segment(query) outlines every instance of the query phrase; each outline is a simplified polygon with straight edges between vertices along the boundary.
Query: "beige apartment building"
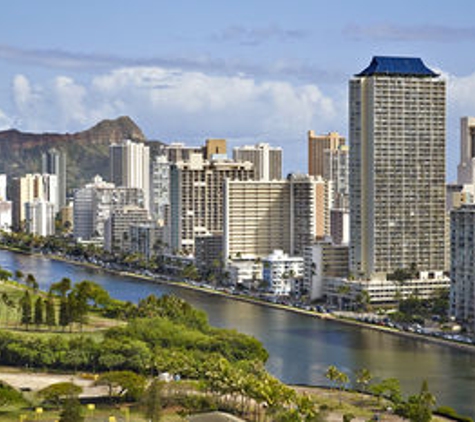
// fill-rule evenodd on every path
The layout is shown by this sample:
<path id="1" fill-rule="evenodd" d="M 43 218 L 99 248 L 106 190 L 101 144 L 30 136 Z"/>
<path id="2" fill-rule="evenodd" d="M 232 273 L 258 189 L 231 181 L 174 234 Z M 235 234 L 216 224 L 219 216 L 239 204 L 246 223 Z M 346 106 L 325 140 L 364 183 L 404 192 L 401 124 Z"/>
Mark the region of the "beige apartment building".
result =
<path id="1" fill-rule="evenodd" d="M 170 237 L 169 241 L 172 251 L 193 254 L 195 237 L 209 234 L 222 234 L 223 228 L 223 188 L 225 179 L 247 181 L 254 179 L 254 172 L 252 162 L 234 162 L 227 160 L 204 160 L 202 154 L 191 154 L 189 161 L 176 162 L 171 166 L 170 177 Z"/>
<path id="2" fill-rule="evenodd" d="M 303 255 L 304 248 L 316 240 L 329 234 L 329 201 L 330 185 L 321 178 L 294 174 L 285 180 L 244 182 L 227 180 L 224 189 L 224 229 L 223 256 L 234 259 L 243 256 L 265 257 L 275 250 L 281 250 L 291 255 Z"/>
<path id="3" fill-rule="evenodd" d="M 255 145 L 247 145 L 233 148 L 233 157 L 234 161 L 248 161 L 254 164 L 255 180 L 282 180 L 282 148 L 278 147 L 273 147 L 266 143 L 259 143 Z"/>
<path id="4" fill-rule="evenodd" d="M 345 138 L 336 132 L 331 132 L 325 135 L 316 135 L 314 131 L 310 130 L 308 133 L 308 171 L 309 175 L 325 177 L 325 150 L 338 150 L 340 147 L 345 145 Z"/>
<path id="5" fill-rule="evenodd" d="M 446 82 L 416 58 L 375 57 L 369 66 L 350 81 L 350 223 L 351 237 L 350 254 L 351 270 L 354 276 L 369 278 L 384 278 L 389 273 L 415 265 L 419 271 L 440 275 L 444 269 L 445 239 L 445 138 Z"/>

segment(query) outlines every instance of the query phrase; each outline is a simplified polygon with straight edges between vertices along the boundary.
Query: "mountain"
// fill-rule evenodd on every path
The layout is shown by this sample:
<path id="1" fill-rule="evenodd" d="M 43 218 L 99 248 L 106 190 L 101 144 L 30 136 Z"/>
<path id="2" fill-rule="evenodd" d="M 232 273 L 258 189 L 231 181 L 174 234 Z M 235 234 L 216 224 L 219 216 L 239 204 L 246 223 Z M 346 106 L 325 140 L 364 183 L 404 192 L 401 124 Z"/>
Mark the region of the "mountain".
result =
<path id="1" fill-rule="evenodd" d="M 87 130 L 71 134 L 44 133 L 40 134 L 26 133 L 13 129 L 0 132 L 0 173 L 4 173 L 10 176 L 21 176 L 27 173 L 41 172 L 41 157 L 42 153 L 53 147 L 66 153 L 67 157 L 68 189 L 77 188 L 92 180 L 95 175 L 99 173 L 104 179 L 109 179 L 109 145 L 127 139 L 146 143 L 146 138 L 141 130 L 129 116 L 123 116 L 113 120 L 104 120 Z"/>

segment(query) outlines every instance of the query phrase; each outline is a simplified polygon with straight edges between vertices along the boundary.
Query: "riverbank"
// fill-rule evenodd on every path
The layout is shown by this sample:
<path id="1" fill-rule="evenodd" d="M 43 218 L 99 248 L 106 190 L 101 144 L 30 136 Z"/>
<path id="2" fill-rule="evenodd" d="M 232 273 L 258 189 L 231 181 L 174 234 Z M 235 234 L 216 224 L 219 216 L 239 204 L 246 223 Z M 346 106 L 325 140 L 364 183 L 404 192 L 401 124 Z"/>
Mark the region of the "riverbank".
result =
<path id="1" fill-rule="evenodd" d="M 426 343 L 452 348 L 470 353 L 475 353 L 475 345 L 447 340 L 439 337 L 435 337 L 427 335 L 404 331 L 381 325 L 368 323 L 338 316 L 334 314 L 317 312 L 313 310 L 308 310 L 287 305 L 269 302 L 261 299 L 240 294 L 233 294 L 223 291 L 192 284 L 158 275 L 153 276 L 104 267 L 100 265 L 85 261 L 78 261 L 64 256 L 52 254 L 46 254 L 35 252 L 26 252 L 15 248 L 11 248 L 1 245 L 0 249 L 49 259 L 63 262 L 69 264 L 106 272 L 115 275 L 124 276 L 135 279 L 140 282 L 162 284 L 199 292 L 212 296 L 220 296 L 231 300 L 245 302 L 268 308 L 272 308 L 320 319 L 345 324 L 351 326 L 415 340 L 422 341 Z"/>

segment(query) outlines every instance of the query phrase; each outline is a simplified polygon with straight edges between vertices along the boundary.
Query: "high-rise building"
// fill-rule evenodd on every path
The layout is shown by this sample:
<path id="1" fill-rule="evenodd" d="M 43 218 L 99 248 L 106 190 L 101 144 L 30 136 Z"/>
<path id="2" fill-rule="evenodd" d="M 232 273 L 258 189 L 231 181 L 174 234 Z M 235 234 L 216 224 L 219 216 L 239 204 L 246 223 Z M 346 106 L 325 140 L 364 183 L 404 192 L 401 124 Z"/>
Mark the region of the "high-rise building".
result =
<path id="1" fill-rule="evenodd" d="M 342 145 L 335 149 L 326 149 L 324 152 L 324 171 L 323 178 L 332 182 L 333 187 L 331 201 L 331 209 L 349 210 L 349 149 L 346 145 Z"/>
<path id="2" fill-rule="evenodd" d="M 65 152 L 60 151 L 54 148 L 53 148 L 42 154 L 42 173 L 56 175 L 58 188 L 57 189 L 57 198 L 55 201 L 57 207 L 56 212 L 66 205 L 67 178 L 66 165 L 66 156 Z"/>
<path id="3" fill-rule="evenodd" d="M 286 180 L 272 181 L 238 181 L 226 180 L 224 192 L 224 228 L 223 257 L 234 259 L 249 256 L 261 258 L 270 254 L 277 249 L 290 253 L 292 244 L 291 235 L 291 190 L 290 183 Z"/>
<path id="4" fill-rule="evenodd" d="M 416 58 L 374 57 L 370 65 L 350 81 L 350 100 L 349 107 L 350 129 L 350 223 L 351 231 L 350 258 L 352 275 L 368 278 L 380 278 L 398 269 L 416 268 L 423 272 L 440 272 L 444 271 L 445 183 L 445 138 L 446 82 Z"/>
<path id="5" fill-rule="evenodd" d="M 194 253 L 194 240 L 196 236 L 210 234 L 222 234 L 223 226 L 223 187 L 225 179 L 236 180 L 253 180 L 253 173 L 252 163 L 238 163 L 227 160 L 220 160 L 212 161 L 204 160 L 202 154 L 192 154 L 189 160 L 175 163 L 171 166 L 170 179 L 170 238 L 168 243 L 173 250 L 188 253 Z"/>
<path id="6" fill-rule="evenodd" d="M 6 201 L 7 199 L 7 175 L 5 174 L 0 174 L 0 201 Z"/>
<path id="7" fill-rule="evenodd" d="M 14 230 L 19 230 L 24 227 L 25 221 L 25 203 L 32 202 L 37 199 L 46 201 L 52 203 L 56 212 L 58 210 L 57 201 L 57 176 L 50 174 L 27 174 L 23 177 L 19 177 L 12 180 L 12 221 Z"/>
<path id="8" fill-rule="evenodd" d="M 266 143 L 260 143 L 253 146 L 247 146 L 235 147 L 233 150 L 233 160 L 242 162 L 247 161 L 253 163 L 254 167 L 255 180 L 278 180 L 282 179 L 282 148 L 278 147 L 272 147 Z"/>
<path id="9" fill-rule="evenodd" d="M 475 117 L 461 117 L 460 136 L 460 162 L 458 166 L 458 185 L 471 185 L 473 194 L 473 186 L 475 183 Z"/>
<path id="10" fill-rule="evenodd" d="M 104 182 L 99 176 L 95 176 L 93 183 L 89 184 L 75 192 L 74 199 L 74 238 L 82 240 L 89 240 L 94 239 L 103 240 L 105 222 L 114 210 L 129 205 L 144 208 L 144 197 L 143 190 L 139 188 L 116 187 L 113 183 Z"/>
<path id="11" fill-rule="evenodd" d="M 204 158 L 208 160 L 212 160 L 219 157 L 225 158 L 227 153 L 226 146 L 226 139 L 207 139 L 203 148 L 203 152 Z"/>
<path id="12" fill-rule="evenodd" d="M 111 210 L 110 217 L 106 220 L 104 230 L 104 249 L 111 252 L 131 252 L 131 225 L 147 224 L 151 223 L 149 214 L 146 209 L 133 205 L 126 205 L 124 206 L 119 206 Z"/>
<path id="13" fill-rule="evenodd" d="M 126 140 L 119 144 L 114 144 L 110 145 L 110 160 L 111 180 L 117 187 L 138 188 L 144 190 L 144 206 L 148 209 L 150 205 L 150 148 L 143 143 L 139 142 L 134 142 L 130 140 Z"/>
<path id="14" fill-rule="evenodd" d="M 470 324 L 473 331 L 475 322 L 475 261 L 473 256 L 473 252 L 475 248 L 475 204 L 466 204 L 451 212 L 451 256 L 450 277 L 451 281 L 450 298 L 450 314 L 455 317 L 458 321 Z"/>
<path id="15" fill-rule="evenodd" d="M 158 155 L 154 157 L 151 166 L 151 172 L 150 181 L 151 179 L 150 211 L 155 221 L 162 226 L 168 224 L 169 219 L 170 193 L 170 163 L 165 155 Z"/>
<path id="16" fill-rule="evenodd" d="M 33 201 L 25 203 L 25 221 L 26 223 L 25 228 L 27 232 L 41 236 L 49 236 L 55 234 L 55 215 L 56 213 L 54 204 L 43 199 L 34 199 Z"/>
<path id="17" fill-rule="evenodd" d="M 223 257 L 235 259 L 246 256 L 261 258 L 266 256 L 278 249 L 292 255 L 303 255 L 304 247 L 329 234 L 329 206 L 330 184 L 323 179 L 305 175 L 292 174 L 285 180 L 263 181 L 248 181 L 226 180 L 224 194 L 224 230 Z"/>
<path id="18" fill-rule="evenodd" d="M 159 149 L 159 155 L 165 155 L 169 163 L 175 163 L 183 161 L 188 161 L 192 155 L 199 154 L 203 155 L 203 147 L 191 146 L 187 146 L 183 143 L 179 142 L 175 142 L 168 145 L 162 145 Z"/>
<path id="19" fill-rule="evenodd" d="M 345 144 L 345 138 L 340 135 L 336 132 L 331 132 L 326 135 L 316 135 L 314 131 L 311 129 L 308 133 L 308 172 L 310 175 L 323 177 L 325 173 L 325 150 L 336 150 Z"/>

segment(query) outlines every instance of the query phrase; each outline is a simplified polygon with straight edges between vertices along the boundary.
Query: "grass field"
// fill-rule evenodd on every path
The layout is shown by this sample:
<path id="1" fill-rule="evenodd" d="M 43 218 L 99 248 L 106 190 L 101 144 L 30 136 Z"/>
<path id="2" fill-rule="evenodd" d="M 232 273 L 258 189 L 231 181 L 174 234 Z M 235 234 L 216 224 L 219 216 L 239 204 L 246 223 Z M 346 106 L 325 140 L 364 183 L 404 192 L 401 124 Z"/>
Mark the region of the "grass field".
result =
<path id="1" fill-rule="evenodd" d="M 115 326 L 127 324 L 119 320 L 105 318 L 94 312 L 89 312 L 87 319 L 87 323 L 81 326 L 74 324 L 65 328 L 57 325 L 52 327 L 45 325 L 36 326 L 32 324 L 27 327 L 21 324 L 21 309 L 19 305 L 20 300 L 24 294 L 26 286 L 13 281 L 0 281 L 0 329 L 14 331 L 19 334 L 24 334 L 30 336 L 45 336 L 61 333 L 67 336 L 74 336 L 88 334 L 99 339 L 102 337 L 102 331 Z M 40 295 L 44 300 L 47 296 L 44 292 L 38 291 L 30 290 L 33 305 Z M 59 308 L 59 299 L 55 298 L 56 320 L 58 320 Z M 6 296 L 9 302 L 14 306 L 7 306 L 4 299 Z"/>

